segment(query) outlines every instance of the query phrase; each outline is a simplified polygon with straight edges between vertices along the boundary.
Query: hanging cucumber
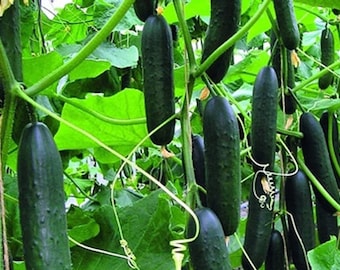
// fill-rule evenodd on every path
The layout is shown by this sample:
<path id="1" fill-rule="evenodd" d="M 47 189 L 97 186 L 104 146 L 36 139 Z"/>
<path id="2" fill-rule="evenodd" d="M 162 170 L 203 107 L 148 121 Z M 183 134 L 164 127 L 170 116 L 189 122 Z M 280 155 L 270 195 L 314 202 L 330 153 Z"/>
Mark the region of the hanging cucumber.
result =
<path id="1" fill-rule="evenodd" d="M 278 83 L 275 71 L 272 67 L 263 67 L 260 71 L 256 78 L 253 91 L 252 108 L 251 138 L 252 154 L 254 161 L 253 167 L 255 172 L 255 178 L 250 190 L 248 215 L 245 234 L 244 247 L 246 253 L 242 257 L 242 266 L 246 269 L 260 268 L 266 257 L 272 228 L 273 208 L 275 185 L 273 177 L 270 173 L 274 168 L 276 141 L 276 126 L 278 94 Z"/>
<path id="2" fill-rule="evenodd" d="M 329 150 L 328 136 L 329 132 L 328 131 L 329 124 L 328 120 L 329 114 L 331 114 L 332 134 L 331 136 L 332 140 L 333 152 L 334 150 L 335 157 L 339 165 L 340 163 L 340 153 L 339 134 L 337 120 L 334 113 L 325 111 L 327 112 L 322 113 L 322 114 L 319 121 L 324 133 L 326 142 L 327 142 L 327 147 L 329 151 L 330 149 Z M 331 158 L 331 160 L 332 168 L 335 175 L 338 187 L 340 187 L 340 177 L 337 172 L 335 168 L 334 163 Z"/>
<path id="3" fill-rule="evenodd" d="M 200 229 L 198 237 L 194 241 L 189 243 L 189 248 L 190 260 L 194 270 L 232 270 L 231 265 L 229 260 L 229 256 L 225 241 L 225 237 L 223 229 L 219 219 L 211 209 L 207 208 L 200 208 L 195 210 L 195 213 L 199 221 Z M 196 230 L 196 226 L 194 221 L 191 217 L 188 222 L 187 231 L 188 237 L 193 237 Z"/>
<path id="4" fill-rule="evenodd" d="M 301 146 L 305 162 L 307 166 L 320 183 L 333 198 L 338 202 L 340 201 L 336 180 L 332 168 L 326 143 L 321 125 L 311 113 L 307 112 L 302 114 L 300 118 L 300 130 L 303 134 L 303 138 L 301 140 Z M 313 186 L 316 199 L 317 224 L 318 230 L 319 242 L 326 242 L 330 237 L 330 235 L 337 235 L 337 217 L 334 216 L 335 210 L 326 200 L 317 189 Z"/>
<path id="5" fill-rule="evenodd" d="M 170 28 L 166 21 L 162 15 L 151 15 L 146 21 L 143 29 L 141 42 L 143 70 L 144 74 L 144 90 L 145 106 L 147 122 L 147 126 L 149 133 L 169 118 L 174 115 L 175 111 L 174 97 L 173 64 L 173 47 L 172 36 Z M 172 120 L 150 136 L 152 142 L 158 145 L 166 145 L 173 139 L 174 133 L 175 120 Z"/>
<path id="6" fill-rule="evenodd" d="M 311 192 L 308 178 L 306 176 L 300 169 L 296 174 L 287 177 L 285 184 L 285 195 L 286 209 L 289 215 L 287 216 L 289 228 L 288 237 L 291 254 L 296 269 L 310 269 L 307 258 L 307 252 L 315 247 L 315 225 L 313 215 L 313 210 Z"/>
<path id="7" fill-rule="evenodd" d="M 234 112 L 230 104 L 224 97 L 217 96 L 210 99 L 205 106 L 203 117 L 203 129 L 205 148 L 206 178 L 207 202 L 208 207 L 212 209 L 220 219 L 223 228 L 226 235 L 230 235 L 235 232 L 239 223 L 240 215 L 241 184 L 240 165 L 240 144 L 238 123 Z"/>
<path id="8" fill-rule="evenodd" d="M 276 18 L 282 41 L 285 47 L 290 50 L 294 50 L 298 47 L 300 40 L 300 35 L 299 30 L 296 19 L 293 4 L 293 0 L 274 0 L 274 7 L 276 15 Z"/>
<path id="9" fill-rule="evenodd" d="M 282 235 L 279 230 L 273 229 L 271 233 L 268 251 L 265 262 L 265 270 L 282 270 L 286 269 L 285 266 L 285 254 L 284 241 Z"/>
<path id="10" fill-rule="evenodd" d="M 154 15 L 156 12 L 157 1 L 155 0 L 135 0 L 134 4 L 133 5 L 134 10 L 137 16 L 141 21 L 145 22 L 149 16 Z"/>
<path id="11" fill-rule="evenodd" d="M 307 112 L 301 115 L 300 120 L 300 130 L 303 134 L 303 138 L 301 140 L 301 146 L 305 162 L 307 166 L 322 185 L 326 190 L 335 200 L 339 202 L 340 198 L 334 173 L 331 164 L 326 142 L 322 128 L 320 124 L 314 116 L 311 113 Z M 335 210 L 323 197 L 318 190 L 314 189 L 316 198 L 318 200 L 327 208 L 329 212 L 333 214 Z"/>
<path id="12" fill-rule="evenodd" d="M 19 199 L 20 219 L 23 237 L 23 246 L 26 269 L 31 270 L 50 270 L 71 269 L 71 261 L 67 233 L 66 214 L 64 205 L 65 201 L 63 182 L 63 171 L 61 159 L 49 129 L 43 123 L 38 122 L 28 124 L 24 129 L 20 141 L 18 151 L 17 171 L 18 175 Z"/>
<path id="13" fill-rule="evenodd" d="M 321 53 L 321 63 L 326 66 L 327 66 L 331 65 L 334 61 L 335 48 L 334 47 L 334 39 L 333 34 L 330 29 L 326 27 L 322 32 L 321 35 L 320 47 Z M 333 80 L 333 74 L 329 72 L 328 73 L 319 78 L 318 83 L 320 89 L 325 89 L 332 84 Z"/>
<path id="14" fill-rule="evenodd" d="M 206 189 L 206 181 L 205 168 L 204 147 L 204 141 L 203 137 L 197 134 L 192 136 L 192 153 L 193 165 L 196 183 L 200 186 Z M 206 198 L 206 194 L 199 190 L 199 194 L 200 200 L 203 206 L 207 206 Z"/>
<path id="15" fill-rule="evenodd" d="M 202 56 L 201 62 L 204 62 L 215 50 L 232 36 L 236 33 L 239 23 L 241 11 L 241 0 L 231 0 L 227 1 L 221 0 L 210 0 L 211 6 L 210 20 L 203 47 Z M 233 47 L 231 47 L 218 58 L 206 71 L 207 74 L 215 84 L 221 81 L 227 72 L 232 60 L 233 52 Z"/>

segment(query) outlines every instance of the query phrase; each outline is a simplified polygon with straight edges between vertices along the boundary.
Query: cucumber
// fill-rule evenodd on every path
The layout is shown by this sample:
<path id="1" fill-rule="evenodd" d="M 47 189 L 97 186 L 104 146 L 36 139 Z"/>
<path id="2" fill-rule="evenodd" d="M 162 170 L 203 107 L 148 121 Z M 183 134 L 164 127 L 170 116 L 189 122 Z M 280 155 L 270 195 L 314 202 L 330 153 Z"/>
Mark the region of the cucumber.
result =
<path id="1" fill-rule="evenodd" d="M 321 63 L 326 66 L 327 66 L 331 65 L 334 61 L 335 48 L 334 47 L 334 37 L 332 31 L 328 28 L 324 28 L 326 29 L 322 30 L 320 43 L 321 57 Z M 332 84 L 333 80 L 333 74 L 329 72 L 328 73 L 319 78 L 318 82 L 319 88 L 323 90 L 325 89 Z"/>
<path id="2" fill-rule="evenodd" d="M 275 71 L 272 67 L 263 67 L 260 71 L 256 78 L 253 91 L 252 110 L 251 137 L 252 157 L 258 163 L 263 164 L 267 164 L 266 171 L 274 171 L 274 166 L 276 143 L 276 126 L 278 94 L 278 83 Z M 271 175 L 267 176 L 259 171 L 264 168 L 254 163 L 253 168 L 255 172 L 254 187 L 250 188 L 248 217 L 247 220 L 244 244 L 244 248 L 252 263 L 249 262 L 247 256 L 243 253 L 242 260 L 242 266 L 246 269 L 253 269 L 252 264 L 258 269 L 263 263 L 266 257 L 269 244 L 272 226 L 273 212 L 273 198 L 274 180 Z M 269 184 L 271 191 L 269 194 L 264 191 L 261 183 L 264 179 Z M 261 203 L 258 196 L 264 196 L 265 202 Z"/>
<path id="3" fill-rule="evenodd" d="M 210 20 L 204 41 L 201 62 L 204 62 L 216 49 L 233 35 L 236 33 L 239 24 L 241 12 L 241 0 L 231 0 L 227 1 L 221 0 L 210 0 L 211 5 Z M 233 52 L 233 47 L 231 47 L 218 58 L 206 71 L 207 74 L 215 84 L 221 81 L 227 72 L 232 60 Z"/>
<path id="4" fill-rule="evenodd" d="M 336 201 L 340 200 L 335 177 L 330 160 L 326 142 L 321 125 L 312 114 L 307 112 L 302 114 L 300 118 L 300 130 L 304 135 L 301 141 L 301 146 L 306 165 L 311 171 L 327 191 Z M 313 186 L 316 199 L 317 232 L 320 244 L 329 240 L 331 235 L 338 235 L 337 218 L 334 214 L 335 210 L 324 198 L 317 189 Z"/>
<path id="5" fill-rule="evenodd" d="M 189 243 L 189 248 L 190 260 L 194 270 L 232 270 L 229 258 L 229 254 L 226 246 L 223 228 L 216 214 L 210 208 L 199 208 L 194 211 L 199 221 L 200 229 L 198 237 L 194 241 Z M 195 235 L 196 227 L 193 219 L 190 217 L 187 227 L 187 236 L 192 237 Z"/>
<path id="6" fill-rule="evenodd" d="M 63 184 L 63 170 L 60 156 L 53 139 L 52 135 L 46 125 L 39 122 L 27 124 L 23 130 L 19 145 L 17 167 L 19 194 L 20 221 L 22 230 L 24 255 L 27 270 L 50 270 L 71 269 L 71 262 L 68 237 L 67 236 L 67 227 L 65 207 L 65 200 Z"/>
<path id="7" fill-rule="evenodd" d="M 322 114 L 319 121 L 324 133 L 327 146 L 327 147 L 329 151 L 328 136 L 328 128 L 329 126 L 328 121 L 328 117 L 330 113 L 333 115 L 331 115 L 332 129 L 332 136 L 331 134 L 332 139 L 333 151 L 334 151 L 337 162 L 340 163 L 340 151 L 339 138 L 339 134 L 337 120 L 334 113 L 326 111 L 326 112 L 322 113 Z M 340 187 L 340 177 L 337 173 L 331 158 L 330 157 L 333 170 L 336 180 L 338 188 Z"/>
<path id="8" fill-rule="evenodd" d="M 240 218 L 241 183 L 240 162 L 240 143 L 238 123 L 234 112 L 230 104 L 224 97 L 216 96 L 207 101 L 203 115 L 203 128 L 205 152 L 206 183 L 207 197 L 207 204 L 216 214 L 220 220 L 223 228 L 226 235 L 230 235 L 234 233 L 238 226 Z"/>
<path id="9" fill-rule="evenodd" d="M 288 236 L 289 245 L 293 262 L 297 269 L 310 269 L 307 258 L 307 252 L 315 247 L 315 225 L 313 215 L 313 210 L 310 186 L 309 181 L 305 174 L 299 169 L 298 172 L 294 175 L 287 177 L 285 184 L 285 194 L 286 210 L 290 215 L 287 216 L 289 229 Z M 298 240 L 301 239 L 302 243 Z"/>
<path id="10" fill-rule="evenodd" d="M 148 17 L 155 14 L 156 13 L 157 1 L 153 0 L 135 0 L 133 6 L 135 13 L 140 20 L 144 22 L 146 21 Z"/>
<path id="11" fill-rule="evenodd" d="M 142 54 L 142 59 L 144 78 L 144 94 L 147 123 L 147 128 L 149 133 L 161 124 L 175 113 L 173 69 L 173 46 L 171 30 L 168 24 L 162 15 L 152 15 L 146 20 L 142 34 L 141 46 Z M 157 145 L 167 145 L 173 138 L 174 134 L 175 120 L 172 120 L 150 136 L 153 143 Z"/>
<path id="12" fill-rule="evenodd" d="M 273 229 L 271 233 L 268 251 L 265 262 L 265 270 L 282 270 L 286 269 L 285 266 L 285 253 L 284 243 L 282 235 L 279 230 Z"/>
<path id="13" fill-rule="evenodd" d="M 252 100 L 252 111 L 251 134 L 252 155 L 256 162 L 263 164 L 269 164 L 268 170 L 273 172 L 276 144 L 276 127 L 277 115 L 278 93 L 278 82 L 275 70 L 271 67 L 268 66 L 261 69 L 257 76 L 254 84 Z M 260 168 L 254 163 L 254 170 L 256 171 Z"/>
<path id="14" fill-rule="evenodd" d="M 206 183 L 205 168 L 204 147 L 204 141 L 203 137 L 197 134 L 196 134 L 192 136 L 192 155 L 194 171 L 196 183 L 203 188 L 206 189 Z M 203 206 L 207 206 L 207 203 L 206 194 L 199 190 L 199 194 L 200 200 Z"/>
<path id="15" fill-rule="evenodd" d="M 306 112 L 301 115 L 300 120 L 300 130 L 303 134 L 303 138 L 301 140 L 301 146 L 305 162 L 305 163 L 310 170 L 326 190 L 335 200 L 339 202 L 340 198 L 334 173 L 331 164 L 326 142 L 322 128 L 320 124 L 316 118 L 310 112 Z M 317 202 L 318 201 L 327 209 L 330 214 L 334 214 L 335 210 L 324 198 L 317 189 L 313 187 Z"/>
<path id="16" fill-rule="evenodd" d="M 299 44 L 300 40 L 300 35 L 299 30 L 296 19 L 292 0 L 274 0 L 274 6 L 276 17 L 277 22 L 280 33 L 281 38 L 284 45 L 287 49 L 292 50 L 297 48 Z"/>

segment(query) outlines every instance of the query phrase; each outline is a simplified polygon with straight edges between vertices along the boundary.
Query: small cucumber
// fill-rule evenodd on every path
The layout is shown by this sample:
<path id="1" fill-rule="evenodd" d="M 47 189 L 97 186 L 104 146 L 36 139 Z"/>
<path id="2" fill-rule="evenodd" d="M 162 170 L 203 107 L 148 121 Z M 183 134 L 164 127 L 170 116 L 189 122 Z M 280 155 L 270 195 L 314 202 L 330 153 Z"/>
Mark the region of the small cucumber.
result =
<path id="1" fill-rule="evenodd" d="M 274 7 L 276 15 L 276 18 L 282 41 L 285 47 L 290 50 L 294 50 L 298 47 L 300 40 L 300 35 L 299 30 L 296 19 L 293 4 L 293 0 L 274 0 Z"/>
<path id="2" fill-rule="evenodd" d="M 268 251 L 265 262 L 265 270 L 282 270 L 286 269 L 285 266 L 285 254 L 284 241 L 281 232 L 275 229 L 273 229 L 271 233 Z"/>
<path id="3" fill-rule="evenodd" d="M 241 184 L 240 161 L 240 143 L 238 122 L 232 107 L 224 97 L 217 96 L 210 99 L 206 104 L 203 115 L 203 130 L 205 147 L 206 179 L 207 201 L 208 207 L 212 209 L 220 219 L 223 228 L 226 235 L 230 235 L 235 232 L 239 223 L 240 215 Z"/>
<path id="4" fill-rule="evenodd" d="M 321 52 L 321 63 L 326 66 L 327 66 L 331 65 L 334 61 L 335 48 L 334 47 L 334 39 L 332 31 L 328 28 L 326 28 L 322 31 L 321 36 L 320 46 Z M 319 88 L 323 90 L 325 89 L 332 84 L 333 80 L 333 74 L 329 72 L 328 73 L 319 78 L 318 82 Z"/>
<path id="5" fill-rule="evenodd" d="M 195 178 L 197 184 L 205 189 L 206 189 L 206 181 L 205 168 L 204 147 L 204 141 L 203 137 L 197 134 L 196 134 L 192 136 L 192 155 L 193 163 Z M 201 191 L 199 191 L 199 194 L 200 200 L 203 206 L 207 206 L 206 195 Z"/>
<path id="6" fill-rule="evenodd" d="M 169 118 L 175 114 L 173 68 L 173 47 L 172 34 L 168 24 L 162 15 L 151 15 L 146 21 L 143 28 L 141 44 L 142 54 L 142 60 L 144 76 L 144 97 L 148 131 L 150 132 L 163 123 Z M 175 120 L 172 120 L 150 136 L 152 142 L 158 145 L 167 145 L 173 138 L 174 134 Z"/>
<path id="7" fill-rule="evenodd" d="M 17 166 L 19 194 L 20 221 L 22 230 L 24 255 L 27 270 L 50 270 L 71 269 L 71 260 L 67 232 L 66 213 L 64 204 L 65 200 L 63 182 L 63 170 L 60 156 L 53 139 L 52 135 L 46 125 L 39 122 L 28 124 L 23 130 L 19 145 Z"/>
<path id="8" fill-rule="evenodd" d="M 332 213 L 330 213 L 328 207 L 323 204 L 320 200 L 316 200 L 316 207 L 315 205 L 316 213 L 317 233 L 319 242 L 322 243 L 329 241 L 331 236 L 335 236 L 337 237 L 339 233 L 339 230 L 337 220 L 337 216 Z"/>
<path id="9" fill-rule="evenodd" d="M 289 215 L 287 216 L 289 228 L 288 237 L 291 254 L 296 269 L 310 269 L 307 258 L 307 252 L 315 247 L 315 225 L 313 215 L 313 210 L 311 192 L 308 178 L 306 176 L 300 169 L 296 174 L 287 177 L 285 184 L 285 195 L 286 209 Z"/>
<path id="10" fill-rule="evenodd" d="M 223 0 L 210 0 L 211 6 L 210 21 L 204 41 L 203 49 L 202 54 L 202 58 L 201 62 L 204 62 L 215 50 L 232 36 L 238 29 L 241 12 L 241 0 L 231 0 L 227 1 Z M 221 81 L 227 72 L 232 60 L 233 52 L 233 47 L 231 47 L 218 58 L 206 71 L 207 74 L 215 84 Z"/>
<path id="11" fill-rule="evenodd" d="M 198 237 L 194 241 L 189 243 L 189 248 L 190 260 L 194 270 L 232 270 L 229 258 L 229 254 L 226 245 L 224 232 L 220 221 L 214 212 L 208 208 L 199 208 L 194 210 L 199 221 L 200 229 Z M 196 229 L 194 221 L 191 216 L 188 222 L 187 229 L 187 236 L 192 237 L 194 236 Z"/>

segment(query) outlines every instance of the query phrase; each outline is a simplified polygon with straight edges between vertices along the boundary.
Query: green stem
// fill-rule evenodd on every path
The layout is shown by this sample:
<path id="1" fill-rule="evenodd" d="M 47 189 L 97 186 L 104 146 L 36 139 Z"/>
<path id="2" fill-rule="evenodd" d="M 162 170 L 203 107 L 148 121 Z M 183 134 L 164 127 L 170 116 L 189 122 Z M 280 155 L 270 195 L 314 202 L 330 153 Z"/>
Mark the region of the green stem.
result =
<path id="1" fill-rule="evenodd" d="M 79 99 L 68 98 L 64 96 L 60 95 L 55 95 L 55 97 L 72 106 L 93 116 L 102 121 L 110 124 L 119 125 L 132 125 L 143 124 L 147 123 L 145 118 L 127 119 L 116 119 L 109 117 L 87 107 L 82 105 L 78 102 L 77 102 Z"/>
<path id="2" fill-rule="evenodd" d="M 303 137 L 303 133 L 301 132 L 289 130 L 280 128 L 281 127 L 277 127 L 277 131 L 279 134 L 292 136 L 297 138 L 301 138 Z"/>
<path id="3" fill-rule="evenodd" d="M 190 33 L 185 19 L 183 5 L 183 1 L 181 0 L 174 0 L 174 5 L 176 12 L 178 20 L 179 25 L 184 39 L 186 51 L 188 56 L 189 63 L 189 67 L 190 71 L 189 74 L 193 73 L 196 67 L 196 62 L 194 52 L 192 46 L 192 42 Z"/>
<path id="4" fill-rule="evenodd" d="M 245 25 L 240 29 L 231 37 L 213 52 L 198 68 L 194 74 L 194 77 L 200 77 L 203 73 L 205 71 L 209 68 L 212 63 L 228 49 L 232 46 L 245 35 L 261 16 L 265 11 L 272 0 L 264 0 L 264 1 L 261 6 L 257 11 Z"/>
<path id="5" fill-rule="evenodd" d="M 321 184 L 318 180 L 312 173 L 306 165 L 301 159 L 302 158 L 297 157 L 297 161 L 300 168 L 305 172 L 309 179 L 312 183 L 327 201 L 332 207 L 334 207 L 337 212 L 340 212 L 340 204 L 333 198 L 332 197 Z"/>
<path id="6" fill-rule="evenodd" d="M 303 81 L 298 85 L 292 89 L 292 93 L 293 91 L 294 93 L 302 89 L 306 86 L 329 72 L 329 69 L 333 70 L 339 66 L 340 66 L 340 60 L 337 61 L 327 67 L 327 69 L 323 69 L 318 72 L 312 76 L 307 79 Z M 298 51 L 301 51 L 299 48 Z"/>
<path id="7" fill-rule="evenodd" d="M 76 56 L 49 74 L 33 85 L 26 89 L 27 95 L 32 96 L 37 94 L 42 91 L 55 82 L 71 71 L 77 66 L 92 52 L 101 44 L 116 26 L 119 22 L 124 16 L 131 6 L 135 0 L 124 0 L 112 16 L 99 32 L 80 50 Z"/>

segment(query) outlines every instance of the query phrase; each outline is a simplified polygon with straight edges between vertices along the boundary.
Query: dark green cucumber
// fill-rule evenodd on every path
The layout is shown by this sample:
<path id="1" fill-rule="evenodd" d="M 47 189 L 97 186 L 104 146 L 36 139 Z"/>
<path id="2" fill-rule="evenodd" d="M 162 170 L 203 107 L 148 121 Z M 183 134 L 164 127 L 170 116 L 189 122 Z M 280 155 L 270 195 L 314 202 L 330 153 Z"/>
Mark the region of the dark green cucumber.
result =
<path id="1" fill-rule="evenodd" d="M 252 111 L 251 136 L 252 156 L 257 163 L 264 164 L 269 164 L 268 170 L 272 171 L 273 169 L 276 145 L 276 127 L 277 115 L 278 93 L 278 80 L 275 71 L 271 66 L 262 68 L 257 76 L 254 84 L 252 100 Z M 254 170 L 258 171 L 258 166 L 254 164 Z"/>
<path id="2" fill-rule="evenodd" d="M 204 141 L 203 137 L 197 134 L 192 136 L 192 155 L 193 165 L 196 183 L 203 188 L 206 189 L 206 181 L 205 168 L 204 147 Z M 199 194 L 200 200 L 203 206 L 207 206 L 207 203 L 206 194 L 199 190 Z"/>
<path id="3" fill-rule="evenodd" d="M 200 208 L 195 210 L 195 214 L 197 215 L 199 221 L 200 229 L 198 237 L 194 241 L 189 243 L 189 248 L 190 260 L 194 270 L 230 270 L 232 269 L 230 264 L 228 251 L 226 245 L 224 232 L 220 221 L 214 212 L 208 208 Z M 192 238 L 195 234 L 196 228 L 194 221 L 191 216 L 188 222 L 187 231 L 187 236 Z"/>
<path id="4" fill-rule="evenodd" d="M 274 167 L 276 144 L 276 127 L 277 113 L 278 91 L 278 83 L 275 71 L 272 67 L 263 67 L 260 71 L 256 79 L 253 90 L 252 111 L 251 136 L 252 156 L 255 161 L 263 165 L 267 165 L 266 171 L 273 171 Z M 271 188 L 275 188 L 274 181 L 270 175 L 269 177 L 258 171 L 264 168 L 254 163 L 253 167 L 256 174 L 254 186 L 250 190 L 248 215 L 245 235 L 244 248 L 253 265 L 258 269 L 263 263 L 266 257 L 272 228 L 273 210 L 272 200 L 273 194 L 268 194 L 263 190 L 262 181 L 267 181 Z M 244 253 L 242 259 L 242 266 L 246 269 L 253 269 L 253 267 Z M 266 200 L 264 204 L 260 202 L 259 197 L 264 196 Z"/>
<path id="5" fill-rule="evenodd" d="M 276 18 L 282 41 L 285 47 L 290 50 L 296 49 L 298 47 L 300 40 L 300 35 L 299 30 L 296 19 L 293 4 L 293 0 L 274 0 L 274 7 L 276 15 Z"/>
<path id="6" fill-rule="evenodd" d="M 305 162 L 306 165 L 326 190 L 336 201 L 340 202 L 340 198 L 334 173 L 332 167 L 328 151 L 326 142 L 322 128 L 320 124 L 314 116 L 311 113 L 307 112 L 301 115 L 300 120 L 300 130 L 303 134 L 303 138 L 301 140 L 301 146 Z M 324 198 L 317 189 L 313 186 L 316 198 L 322 204 L 327 208 L 329 213 L 333 214 L 335 210 Z"/>
<path id="7" fill-rule="evenodd" d="M 238 28 L 240 18 L 241 10 L 241 0 L 231 0 L 227 1 L 221 0 L 210 0 L 211 6 L 210 21 L 204 41 L 204 43 L 201 62 L 205 61 L 215 50 L 233 35 L 235 34 Z M 232 60 L 233 52 L 233 47 L 231 47 L 218 58 L 206 71 L 207 75 L 210 77 L 213 82 L 217 83 L 221 81 L 227 72 Z"/>
<path id="8" fill-rule="evenodd" d="M 26 269 L 31 270 L 50 270 L 71 269 L 71 262 L 68 237 L 67 236 L 67 228 L 65 206 L 64 207 L 65 200 L 63 184 L 63 170 L 60 156 L 53 139 L 52 135 L 46 125 L 39 122 L 28 124 L 24 129 L 19 143 L 17 169 L 18 179 L 20 219 L 22 229 L 24 254 Z"/>
<path id="9" fill-rule="evenodd" d="M 226 235 L 230 235 L 235 232 L 239 223 L 240 215 L 241 184 L 240 163 L 240 143 L 238 123 L 234 112 L 230 104 L 224 97 L 217 96 L 210 99 L 206 104 L 203 115 L 203 128 L 205 151 L 207 204 L 216 214 L 220 220 L 223 228 Z"/>
<path id="10" fill-rule="evenodd" d="M 143 29 L 141 42 L 143 70 L 144 74 L 144 88 L 145 106 L 147 122 L 147 126 L 149 133 L 169 118 L 174 115 L 175 111 L 174 97 L 173 64 L 173 46 L 171 30 L 168 24 L 162 15 L 151 15 L 146 21 Z M 175 120 L 172 120 L 157 131 L 150 137 L 153 142 L 158 145 L 166 145 L 173 139 L 174 133 Z"/>
<path id="11" fill-rule="evenodd" d="M 322 31 L 321 36 L 320 46 L 321 54 L 321 63 L 326 66 L 327 66 L 331 65 L 334 61 L 335 48 L 334 47 L 334 39 L 333 34 L 329 28 L 326 28 Z M 328 73 L 319 78 L 318 83 L 320 89 L 325 89 L 332 84 L 333 78 L 333 74 L 329 72 Z"/>
<path id="12" fill-rule="evenodd" d="M 338 203 L 340 200 L 335 177 L 332 167 L 323 131 L 321 125 L 311 113 L 303 113 L 300 119 L 300 130 L 304 135 L 301 141 L 301 146 L 305 162 L 307 166 L 326 190 Z M 317 226 L 318 232 L 318 238 L 321 243 L 328 241 L 331 235 L 338 235 L 337 221 L 337 217 L 334 216 L 335 210 L 326 200 L 317 189 L 313 186 L 316 199 Z"/>
<path id="13" fill-rule="evenodd" d="M 329 114 L 331 114 L 332 134 L 331 134 L 333 149 L 335 156 L 335 157 L 339 165 L 340 163 L 340 153 L 339 134 L 337 120 L 334 113 L 325 111 L 321 116 L 319 121 L 324 133 L 326 142 L 327 142 L 327 147 L 330 152 L 330 150 L 328 140 L 328 134 L 329 134 L 328 130 L 329 124 L 328 120 Z M 332 166 L 335 175 L 338 187 L 339 189 L 340 185 L 340 177 L 337 172 L 335 168 L 334 163 L 330 157 Z"/>
<path id="14" fill-rule="evenodd" d="M 134 10 L 137 16 L 141 21 L 145 22 L 149 16 L 154 15 L 156 12 L 157 1 L 155 0 L 136 0 L 133 5 Z"/>
<path id="15" fill-rule="evenodd" d="M 288 237 L 291 254 L 296 269 L 310 269 L 307 258 L 307 252 L 315 247 L 315 225 L 313 215 L 313 210 L 311 192 L 308 178 L 306 176 L 300 169 L 295 175 L 287 177 L 285 184 L 285 193 L 286 209 L 289 215 L 287 216 L 289 228 Z"/>
<path id="16" fill-rule="evenodd" d="M 330 213 L 328 208 L 321 201 L 317 199 L 315 204 L 316 214 L 317 232 L 319 243 L 324 243 L 330 240 L 330 237 L 333 236 L 338 237 L 339 231 L 337 220 L 337 216 L 332 213 Z"/>
<path id="17" fill-rule="evenodd" d="M 273 229 L 271 233 L 271 234 L 268 251 L 265 262 L 265 270 L 282 270 L 286 269 L 285 266 L 285 254 L 284 241 L 282 235 L 279 230 Z"/>

